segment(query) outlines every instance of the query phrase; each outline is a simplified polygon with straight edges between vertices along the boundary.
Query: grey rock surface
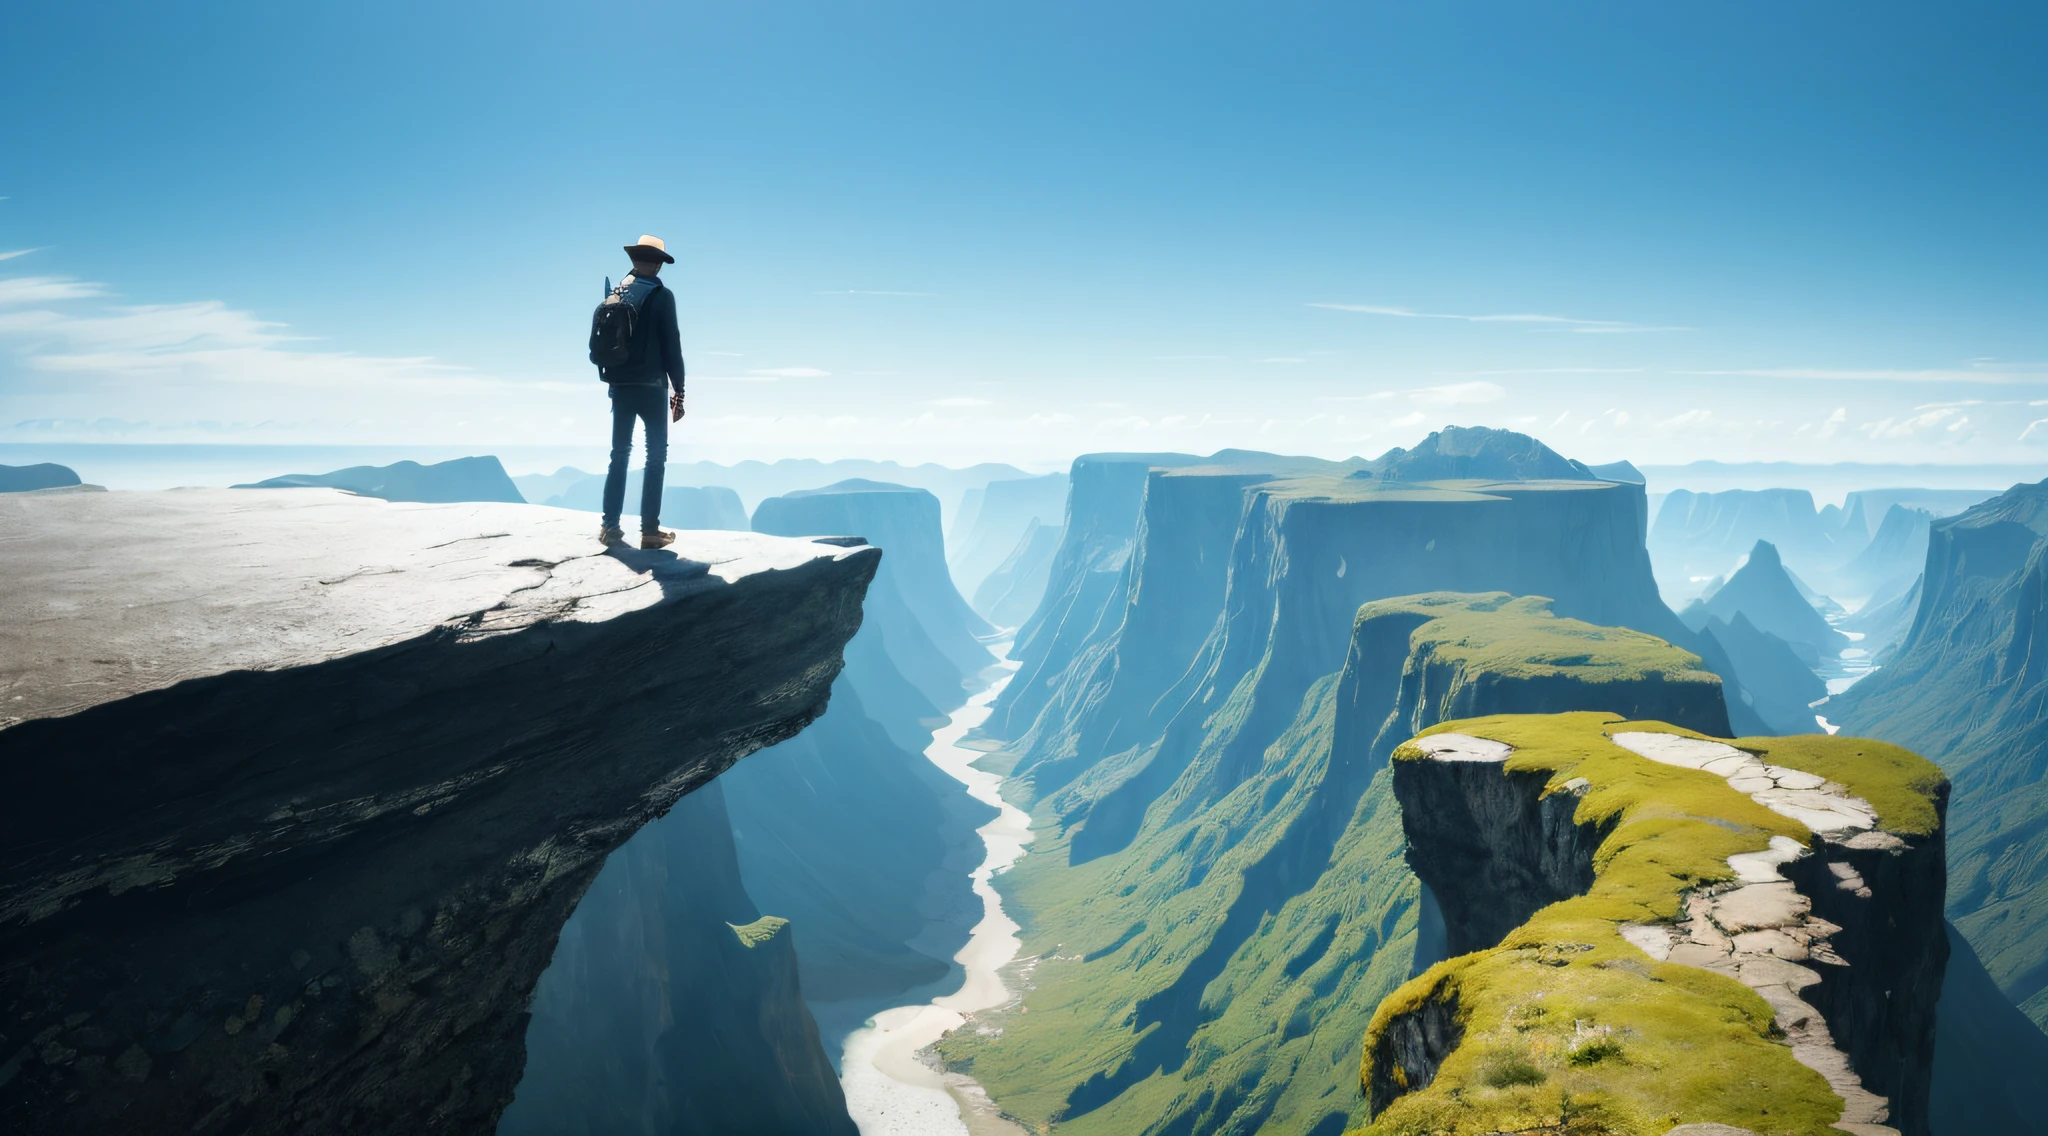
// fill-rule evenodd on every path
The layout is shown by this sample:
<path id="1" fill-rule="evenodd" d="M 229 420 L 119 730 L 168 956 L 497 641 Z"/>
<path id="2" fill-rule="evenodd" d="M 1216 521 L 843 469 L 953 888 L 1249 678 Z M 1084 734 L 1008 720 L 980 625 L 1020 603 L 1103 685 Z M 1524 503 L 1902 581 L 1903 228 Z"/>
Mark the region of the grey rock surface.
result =
<path id="1" fill-rule="evenodd" d="M 669 551 L 600 553 L 586 518 L 523 505 L 394 505 L 326 490 L 198 491 L 0 498 L 0 777 L 0 1034 L 0 1130 L 152 1132 L 491 1131 L 521 1072 L 526 1005 L 567 916 L 613 847 L 744 754 L 791 736 L 822 711 L 880 553 L 744 533 L 690 534 Z"/>

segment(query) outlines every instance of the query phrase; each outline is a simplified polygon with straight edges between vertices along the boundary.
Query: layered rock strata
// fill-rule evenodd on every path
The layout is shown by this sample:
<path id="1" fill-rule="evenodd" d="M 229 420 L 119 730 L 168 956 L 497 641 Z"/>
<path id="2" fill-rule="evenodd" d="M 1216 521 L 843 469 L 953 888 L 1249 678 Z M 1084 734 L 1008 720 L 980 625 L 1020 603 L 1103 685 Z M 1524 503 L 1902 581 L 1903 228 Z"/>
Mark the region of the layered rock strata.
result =
<path id="1" fill-rule="evenodd" d="M 1378 1133 L 1571 1121 L 1574 1131 L 1650 1131 L 1696 1123 L 1785 1132 L 1927 1133 L 1935 1006 L 1947 953 L 1939 919 L 1946 784 L 1930 765 L 1897 748 L 1848 738 L 1748 739 L 1743 749 L 1652 723 L 1628 724 L 1606 715 L 1573 714 L 1454 722 L 1401 748 L 1394 766 L 1412 867 L 1442 899 L 1453 947 L 1469 948 L 1387 997 L 1368 1032 L 1362 1079 Z M 1523 917 L 1502 932 L 1500 908 Z"/>
<path id="2" fill-rule="evenodd" d="M 527 1002 L 565 921 L 613 847 L 743 755 L 794 734 L 821 711 L 880 556 L 875 549 L 732 533 L 687 535 L 672 551 L 599 553 L 585 518 L 518 505 L 393 505 L 326 490 L 204 491 L 7 499 L 0 554 L 0 763 L 10 783 L 0 802 L 0 1126 L 25 1131 L 191 1132 L 490 1131 L 521 1073 Z"/>

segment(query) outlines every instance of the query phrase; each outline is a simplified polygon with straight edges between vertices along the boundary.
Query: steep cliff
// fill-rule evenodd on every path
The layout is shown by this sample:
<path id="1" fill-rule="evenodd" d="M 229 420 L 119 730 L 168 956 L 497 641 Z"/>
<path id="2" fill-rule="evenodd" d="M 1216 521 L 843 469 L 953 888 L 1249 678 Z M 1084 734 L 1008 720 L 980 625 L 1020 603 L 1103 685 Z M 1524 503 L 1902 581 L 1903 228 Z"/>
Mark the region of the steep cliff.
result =
<path id="1" fill-rule="evenodd" d="M 1431 968 L 1382 1002 L 1367 1034 L 1361 1075 L 1376 1133 L 1555 1130 L 1654 1135 L 1684 1124 L 1721 1124 L 1756 1133 L 1927 1133 L 1936 1008 L 1947 951 L 1941 920 L 1945 780 L 1932 764 L 1884 743 L 1842 738 L 1748 739 L 1730 746 L 1665 724 L 1583 713 L 1488 718 L 1442 724 L 1397 750 L 1392 784 L 1401 804 L 1410 865 L 1442 902 L 1452 957 Z"/>
<path id="2" fill-rule="evenodd" d="M 567 918 L 613 848 L 743 755 L 792 735 L 821 712 L 880 555 L 875 550 L 739 534 L 692 534 L 670 551 L 598 554 L 582 519 L 525 505 L 399 506 L 319 489 L 9 497 L 0 502 L 0 688 L 8 692 L 1 721 L 0 870 L 0 1126 L 22 1131 L 194 1132 L 489 1131 L 521 1074 L 527 1003 Z"/>
<path id="3" fill-rule="evenodd" d="M 769 499 L 756 516 L 765 525 L 859 533 L 883 549 L 883 564 L 868 592 L 866 621 L 846 650 L 846 667 L 831 709 L 806 733 L 771 749 L 722 777 L 747 889 L 764 909 L 793 920 L 805 993 L 837 1059 L 839 1039 L 875 1012 L 958 976 L 953 957 L 982 913 L 968 876 L 985 851 L 973 833 L 996 814 L 923 756 L 938 716 L 958 708 L 995 657 L 969 635 L 965 607 L 947 573 L 935 499 L 923 490 L 849 485 L 827 492 Z M 903 679 L 933 656 L 900 654 L 907 644 L 920 653 L 940 641 L 956 646 L 944 659 L 951 686 L 927 701 Z"/>
<path id="4" fill-rule="evenodd" d="M 1956 794 L 1950 849 L 1949 914 L 1998 984 L 2036 1022 L 2048 1027 L 2048 865 L 2037 852 L 2048 822 L 2048 646 L 2048 483 L 2018 486 L 1959 515 L 1933 521 L 1917 610 L 1910 630 L 1888 665 L 1829 703 L 1844 730 L 1909 746 L 1935 759 L 1954 779 Z"/>
<path id="5" fill-rule="evenodd" d="M 974 831 L 995 817 L 995 810 L 974 800 L 921 753 L 898 744 L 882 721 L 891 710 L 867 706 L 848 674 L 841 677 L 828 712 L 803 734 L 761 753 L 721 776 L 746 889 L 764 910 L 792 920 L 804 993 L 836 1063 L 841 1038 L 877 1011 L 910 1000 L 912 993 L 958 979 L 953 958 L 982 914 L 968 877 L 984 853 Z M 887 662 L 849 652 L 848 671 Z"/>
<path id="6" fill-rule="evenodd" d="M 1020 628 L 1036 610 L 1047 588 L 1052 560 L 1062 540 L 1064 529 L 1058 525 L 1044 525 L 1034 521 L 1026 527 L 1017 544 L 1006 559 L 984 578 L 973 594 L 972 605 L 996 626 Z"/>
<path id="7" fill-rule="evenodd" d="M 1894 504 L 1886 511 L 1870 544 L 1834 573 L 1834 578 L 1859 590 L 1848 594 L 1873 595 L 1886 590 L 1896 591 L 1899 582 L 1917 575 L 1924 564 L 1932 512 Z"/>
<path id="8" fill-rule="evenodd" d="M 982 730 L 992 737 L 1011 738 L 1028 728 L 1043 710 L 1061 676 L 1076 664 L 1077 656 L 1093 643 L 1106 613 L 1121 613 L 1124 583 L 1150 470 L 1195 464 L 1201 459 L 1180 454 L 1093 454 L 1076 458 L 1071 468 L 1067 521 L 1050 569 L 1047 590 L 1033 616 L 1018 629 L 1012 653 L 1021 666 L 996 702 Z"/>
<path id="9" fill-rule="evenodd" d="M 1685 631 L 1657 597 L 1638 529 L 1640 486 L 1598 481 L 1465 482 L 1416 483 L 1307 476 L 1256 482 L 1240 489 L 1241 511 L 1221 575 L 1226 582 L 1218 606 L 1178 611 L 1177 620 L 1208 631 L 1167 692 L 1145 710 L 1146 722 L 1165 720 L 1154 741 L 1136 732 L 1128 760 L 1097 763 L 1090 777 L 1075 780 L 1060 807 L 1066 824 L 1087 826 L 1076 838 L 1076 855 L 1101 855 L 1125 845 L 1148 809 L 1174 786 L 1176 813 L 1185 816 L 1230 791 L 1289 722 L 1311 682 L 1342 665 L 1353 613 L 1364 601 L 1431 590 L 1498 591 L 1549 596 L 1560 614 L 1676 637 Z M 1026 758 L 1059 752 L 1063 736 L 1087 737 L 1092 721 L 1129 720 L 1138 707 L 1112 688 L 1080 715 L 1048 731 L 1044 718 L 1025 739 Z M 1120 752 L 1119 736 L 1097 747 L 1076 742 L 1077 755 Z M 1121 642 L 1104 643 L 1122 677 Z"/>
<path id="10" fill-rule="evenodd" d="M 762 915 L 742 883 L 719 779 L 692 793 L 611 856 L 564 927 L 554 956 L 535 989 L 526 1037 L 527 1070 L 497 1128 L 498 1136 L 659 1136 L 691 1132 L 855 1136 L 836 1075 L 802 997 L 793 929 L 784 918 Z"/>
<path id="11" fill-rule="evenodd" d="M 897 668 L 942 712 L 964 703 L 967 683 L 992 661 L 988 650 L 976 640 L 994 631 L 959 595 L 946 571 L 939 501 L 927 490 L 851 479 L 821 489 L 800 491 L 762 501 L 753 516 L 754 531 L 790 536 L 854 533 L 895 554 L 885 558 L 870 595 L 887 651 Z"/>
<path id="12" fill-rule="evenodd" d="M 948 550 L 948 566 L 961 595 L 974 596 L 987 578 L 1010 556 L 1031 525 L 1058 527 L 1064 515 L 1068 488 L 1068 474 L 1061 472 L 1038 477 L 992 481 L 985 487 L 969 524 Z"/>
<path id="13" fill-rule="evenodd" d="M 1401 819 L 1376 742 L 1400 719 L 1427 726 L 1448 706 L 1516 704 L 1534 692 L 1582 706 L 1613 700 L 1711 723 L 1721 721 L 1719 686 L 1693 656 L 1638 633 L 1553 617 L 1541 599 L 1436 594 L 1369 603 L 1344 622 L 1352 634 L 1337 667 L 1313 681 L 1248 775 L 1204 809 L 1153 809 L 1126 848 L 1090 859 L 1073 855 L 1077 829 L 1060 825 L 1059 794 L 1039 803 L 1034 851 L 1000 881 L 1009 910 L 1026 922 L 1029 986 L 1020 1007 L 983 1016 L 940 1044 L 946 1059 L 971 1071 L 1013 1115 L 1076 1133 L 1248 1134 L 1263 1131 L 1337 1132 L 1365 1118 L 1354 1083 L 1361 1039 L 1379 995 L 1445 954 L 1444 922 L 1399 858 Z M 1237 729 L 1249 708 L 1241 701 L 1214 709 L 1214 731 Z"/>

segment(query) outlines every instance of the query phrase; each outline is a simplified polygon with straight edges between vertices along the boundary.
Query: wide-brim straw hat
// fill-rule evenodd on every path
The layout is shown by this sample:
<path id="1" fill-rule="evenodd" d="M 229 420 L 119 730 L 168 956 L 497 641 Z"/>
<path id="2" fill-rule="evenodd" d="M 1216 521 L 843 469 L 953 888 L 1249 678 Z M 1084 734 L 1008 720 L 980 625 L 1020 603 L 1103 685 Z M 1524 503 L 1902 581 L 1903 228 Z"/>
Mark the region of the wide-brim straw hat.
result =
<path id="1" fill-rule="evenodd" d="M 675 263 L 675 258 L 666 251 L 665 242 L 660 238 L 652 235 L 642 234 L 635 243 L 624 246 L 624 250 L 636 260 L 645 260 L 657 257 L 669 264 Z"/>

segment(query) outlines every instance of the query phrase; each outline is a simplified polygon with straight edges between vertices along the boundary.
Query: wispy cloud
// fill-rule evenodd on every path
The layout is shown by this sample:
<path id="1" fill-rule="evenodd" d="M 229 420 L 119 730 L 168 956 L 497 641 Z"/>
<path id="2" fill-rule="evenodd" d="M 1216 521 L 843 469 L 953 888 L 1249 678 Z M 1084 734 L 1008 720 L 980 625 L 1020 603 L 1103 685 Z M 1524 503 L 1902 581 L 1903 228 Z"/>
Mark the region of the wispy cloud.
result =
<path id="1" fill-rule="evenodd" d="M 0 339 L 11 343 L 28 369 L 106 379 L 145 378 L 158 383 L 166 380 L 235 382 L 338 388 L 483 378 L 427 357 L 382 357 L 306 350 L 287 345 L 308 342 L 283 326 L 217 301 L 148 305 L 94 305 L 82 312 L 74 302 L 108 298 L 104 285 L 55 277 L 0 278 Z"/>
<path id="2" fill-rule="evenodd" d="M 102 297 L 107 295 L 107 289 L 101 284 L 58 277 L 37 276 L 0 278 L 0 307 L 8 307 Z"/>
<path id="3" fill-rule="evenodd" d="M 971 397 L 949 397 L 932 400 L 927 400 L 927 405 L 942 407 L 975 407 L 992 405 L 991 400 Z"/>
<path id="4" fill-rule="evenodd" d="M 1952 405 L 1938 405 L 1925 408 L 1916 408 L 1917 413 L 1907 416 L 1894 416 L 1859 425 L 1857 429 L 1874 440 L 1901 440 L 1936 432 L 1954 433 L 1961 430 L 1970 420 L 1960 407 Z"/>
<path id="5" fill-rule="evenodd" d="M 1645 368 L 1551 367 L 1541 368 L 1513 368 L 1509 369 L 1437 371 L 1432 374 L 1447 377 L 1466 377 L 1559 374 L 1642 374 Z"/>
<path id="6" fill-rule="evenodd" d="M 728 351 L 706 351 L 702 353 L 711 356 L 731 357 L 736 358 L 743 357 L 743 353 Z"/>
<path id="7" fill-rule="evenodd" d="M 1327 401 L 1380 401 L 1403 399 L 1415 406 L 1448 406 L 1484 404 L 1499 401 L 1507 395 L 1506 390 L 1497 384 L 1483 380 L 1471 382 L 1416 388 L 1381 391 L 1361 396 L 1333 396 Z"/>
<path id="8" fill-rule="evenodd" d="M 910 297 L 936 297 L 938 293 L 918 291 L 877 290 L 855 289 L 843 289 L 839 290 L 819 290 L 818 295 L 849 295 L 872 296 Z"/>
<path id="9" fill-rule="evenodd" d="M 1986 369 L 1849 369 L 1827 368 L 1763 368 L 1758 369 L 1704 370 L 1675 371 L 1671 373 L 1690 376 L 1739 377 L 1832 381 L 1934 382 L 1940 383 L 1969 382 L 1997 384 L 2048 382 L 2048 371 L 2002 371 Z"/>
<path id="10" fill-rule="evenodd" d="M 4 261 L 9 260 L 43 250 L 39 247 L 13 250 L 0 251 L 0 261 Z"/>
<path id="11" fill-rule="evenodd" d="M 1308 307 L 1394 318 L 1531 325 L 1588 334 L 1606 334 L 1691 331 L 1690 327 L 1645 325 L 1623 321 L 1586 319 L 1535 313 L 1468 314 L 1424 312 L 1397 306 L 1311 302 Z"/>
<path id="12" fill-rule="evenodd" d="M 788 378 L 818 378 L 829 377 L 831 372 L 822 369 L 810 367 L 785 367 L 781 368 L 750 369 L 747 374 L 769 380 Z"/>
<path id="13" fill-rule="evenodd" d="M 1227 356 L 1215 354 L 1177 354 L 1173 355 L 1158 355 L 1151 358 L 1156 361 L 1215 361 L 1224 360 Z"/>

